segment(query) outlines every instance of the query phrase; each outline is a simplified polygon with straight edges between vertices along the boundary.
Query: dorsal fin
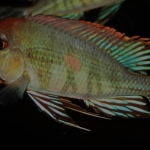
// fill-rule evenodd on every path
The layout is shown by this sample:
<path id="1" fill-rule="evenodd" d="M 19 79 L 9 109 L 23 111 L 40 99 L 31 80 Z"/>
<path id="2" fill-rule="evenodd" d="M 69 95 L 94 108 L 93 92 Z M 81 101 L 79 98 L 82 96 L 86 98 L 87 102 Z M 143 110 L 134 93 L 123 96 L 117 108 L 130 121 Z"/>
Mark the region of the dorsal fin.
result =
<path id="1" fill-rule="evenodd" d="M 69 34 L 78 38 L 83 41 L 87 42 L 97 48 L 104 51 L 111 56 L 121 63 L 129 70 L 136 73 L 139 73 L 146 74 L 144 73 L 150 70 L 150 66 L 147 65 L 150 64 L 150 39 L 146 38 L 141 38 L 138 36 L 128 37 L 127 35 L 126 37 L 124 33 L 117 32 L 114 28 L 112 28 L 94 23 L 84 21 L 80 21 L 65 19 L 59 17 L 51 16 L 35 15 L 37 16 L 28 15 L 27 19 L 34 22 L 53 27 L 53 28 L 57 28 L 61 31 Z"/>

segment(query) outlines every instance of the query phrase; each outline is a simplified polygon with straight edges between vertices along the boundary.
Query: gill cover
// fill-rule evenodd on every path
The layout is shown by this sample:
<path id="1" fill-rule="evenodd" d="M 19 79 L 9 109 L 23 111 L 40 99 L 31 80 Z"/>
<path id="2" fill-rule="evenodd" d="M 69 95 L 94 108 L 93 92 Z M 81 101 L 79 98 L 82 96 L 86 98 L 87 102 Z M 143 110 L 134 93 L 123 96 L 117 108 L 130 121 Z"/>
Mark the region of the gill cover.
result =
<path id="1" fill-rule="evenodd" d="M 9 40 L 11 40 L 11 38 L 8 40 L 7 36 L 3 33 L 0 33 L 0 82 L 1 84 L 5 84 L 5 86 L 4 88 L 0 90 L 0 104 L 3 105 L 12 104 L 18 100 L 18 98 L 22 98 L 24 92 L 27 86 L 28 82 L 28 81 L 24 76 L 23 74 L 24 70 L 24 63 L 23 58 L 18 47 L 13 47 L 10 43 L 9 45 Z"/>
<path id="2" fill-rule="evenodd" d="M 7 36 L 3 33 L 0 33 L 0 77 L 3 81 L 4 80 L 9 83 L 13 81 L 19 77 L 22 73 L 23 72 L 23 68 L 24 64 L 22 56 L 19 50 L 20 49 L 16 47 L 12 47 L 9 43 Z"/>

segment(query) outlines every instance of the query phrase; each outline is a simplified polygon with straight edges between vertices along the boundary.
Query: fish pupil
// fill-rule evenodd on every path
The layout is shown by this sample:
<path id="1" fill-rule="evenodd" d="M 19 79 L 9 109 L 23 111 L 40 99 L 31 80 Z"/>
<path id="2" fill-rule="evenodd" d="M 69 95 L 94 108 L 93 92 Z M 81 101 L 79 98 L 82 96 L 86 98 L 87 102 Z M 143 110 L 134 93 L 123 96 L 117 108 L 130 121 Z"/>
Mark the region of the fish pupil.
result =
<path id="1" fill-rule="evenodd" d="M 7 48 L 8 45 L 7 41 L 3 41 L 5 40 L 0 39 L 0 50 L 2 50 L 6 48 Z"/>

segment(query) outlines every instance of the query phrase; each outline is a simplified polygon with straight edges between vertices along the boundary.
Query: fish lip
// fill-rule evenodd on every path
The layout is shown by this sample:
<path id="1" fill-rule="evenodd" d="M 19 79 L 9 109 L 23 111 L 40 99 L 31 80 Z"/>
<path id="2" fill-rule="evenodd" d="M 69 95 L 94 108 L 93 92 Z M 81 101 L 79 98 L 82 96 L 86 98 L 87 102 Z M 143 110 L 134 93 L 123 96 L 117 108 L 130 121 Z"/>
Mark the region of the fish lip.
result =
<path id="1" fill-rule="evenodd" d="M 6 81 L 1 78 L 0 79 L 0 84 L 6 85 Z"/>

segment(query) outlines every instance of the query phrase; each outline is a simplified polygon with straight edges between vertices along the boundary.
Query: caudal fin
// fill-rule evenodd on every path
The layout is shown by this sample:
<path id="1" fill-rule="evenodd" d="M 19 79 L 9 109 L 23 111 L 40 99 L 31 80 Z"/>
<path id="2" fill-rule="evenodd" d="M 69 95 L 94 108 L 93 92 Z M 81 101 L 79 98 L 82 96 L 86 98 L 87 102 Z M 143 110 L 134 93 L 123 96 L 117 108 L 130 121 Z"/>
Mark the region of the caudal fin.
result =
<path id="1" fill-rule="evenodd" d="M 122 0 L 116 3 L 111 4 L 107 6 L 100 8 L 99 7 L 99 11 L 98 18 L 96 20 L 97 23 L 104 24 L 112 17 L 114 16 L 116 12 L 117 12 L 124 1 L 125 0 Z"/>

